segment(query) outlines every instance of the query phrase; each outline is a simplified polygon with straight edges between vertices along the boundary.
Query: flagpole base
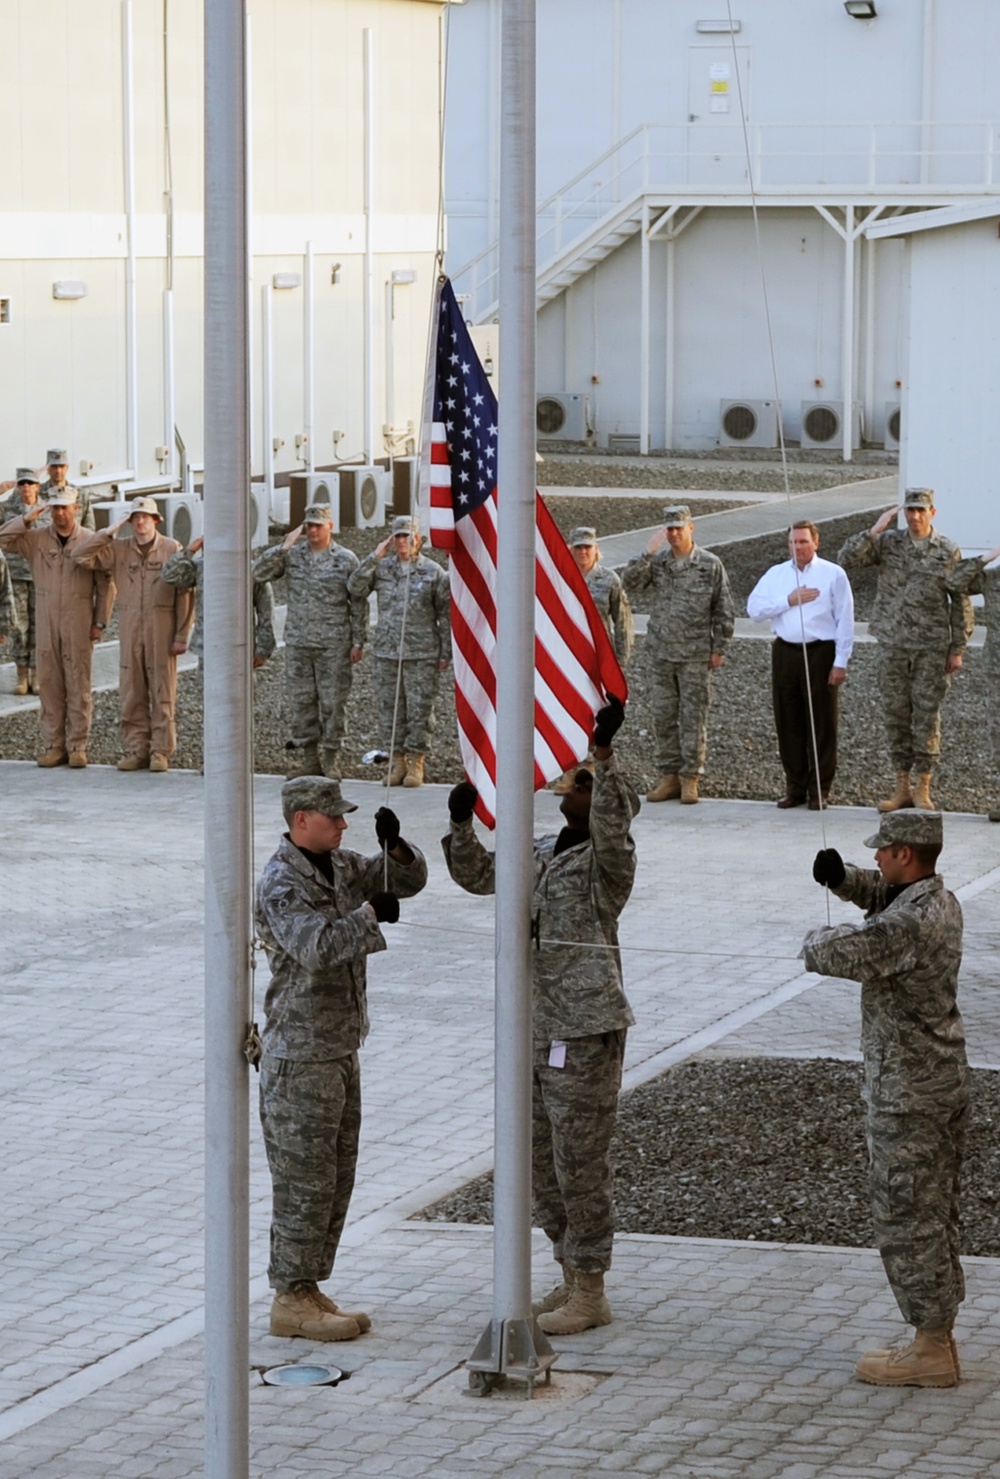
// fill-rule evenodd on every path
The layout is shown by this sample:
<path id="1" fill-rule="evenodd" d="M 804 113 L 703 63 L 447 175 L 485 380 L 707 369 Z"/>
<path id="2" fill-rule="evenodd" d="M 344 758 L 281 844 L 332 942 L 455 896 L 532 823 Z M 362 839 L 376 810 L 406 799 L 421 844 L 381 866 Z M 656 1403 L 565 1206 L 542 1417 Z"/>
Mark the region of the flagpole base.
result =
<path id="1" fill-rule="evenodd" d="M 487 1396 L 496 1389 L 509 1386 L 509 1377 L 525 1384 L 528 1400 L 533 1396 L 535 1383 L 541 1378 L 548 1384 L 551 1378 L 551 1367 L 557 1356 L 533 1316 L 527 1319 L 492 1319 L 485 1329 L 466 1364 L 469 1375 L 469 1396 Z"/>

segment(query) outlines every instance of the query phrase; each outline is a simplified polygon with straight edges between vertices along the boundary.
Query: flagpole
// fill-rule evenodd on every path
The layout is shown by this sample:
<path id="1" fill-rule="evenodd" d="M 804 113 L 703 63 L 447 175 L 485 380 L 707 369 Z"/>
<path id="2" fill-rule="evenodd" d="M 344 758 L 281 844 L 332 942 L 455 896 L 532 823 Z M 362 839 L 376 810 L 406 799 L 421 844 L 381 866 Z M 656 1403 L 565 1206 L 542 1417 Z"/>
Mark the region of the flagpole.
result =
<path id="1" fill-rule="evenodd" d="M 503 7 L 499 306 L 504 338 L 500 375 L 500 408 L 498 448 L 497 813 L 496 872 L 494 1289 L 492 1318 L 468 1362 L 470 1388 L 485 1393 L 512 1375 L 528 1379 L 528 1392 L 555 1357 L 530 1312 L 532 1020 L 531 904 L 532 890 L 534 679 L 536 219 L 535 188 L 535 0 L 505 0 Z"/>
<path id="2" fill-rule="evenodd" d="M 251 829 L 249 488 L 250 484 L 246 44 L 245 0 L 205 0 L 204 448 L 205 452 L 204 658 L 205 764 L 205 1472 L 207 1479 L 245 1479 L 249 1472 L 249 1179 L 248 1066 L 242 1052 L 249 1012 Z"/>

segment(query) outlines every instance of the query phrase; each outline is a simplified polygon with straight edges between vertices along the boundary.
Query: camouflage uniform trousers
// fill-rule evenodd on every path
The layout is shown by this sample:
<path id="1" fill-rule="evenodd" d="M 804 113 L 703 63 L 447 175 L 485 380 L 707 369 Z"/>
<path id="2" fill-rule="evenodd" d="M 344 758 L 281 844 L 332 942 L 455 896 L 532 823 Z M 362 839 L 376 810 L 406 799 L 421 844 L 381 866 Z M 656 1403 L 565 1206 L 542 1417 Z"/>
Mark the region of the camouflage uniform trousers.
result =
<path id="1" fill-rule="evenodd" d="M 439 667 L 437 659 L 405 659 L 400 663 L 394 658 L 375 658 L 375 680 L 380 731 L 384 748 L 412 754 L 425 754 L 436 725 L 434 707 L 439 681 Z M 393 720 L 396 701 L 397 677 L 399 677 L 399 704 L 395 719 L 395 735 L 393 744 Z"/>
<path id="2" fill-rule="evenodd" d="M 707 750 L 707 730 L 711 691 L 711 682 L 707 659 L 679 662 L 653 659 L 650 670 L 651 701 L 658 767 L 662 773 L 694 777 L 704 775 Z"/>
<path id="3" fill-rule="evenodd" d="M 951 682 L 945 668 L 947 653 L 940 648 L 914 651 L 891 647 L 879 647 L 879 678 L 893 766 L 897 772 L 915 770 L 923 775 L 932 771 L 940 752 L 940 709 Z"/>
<path id="4" fill-rule="evenodd" d="M 353 671 L 350 661 L 350 642 L 349 637 L 341 646 L 324 648 L 285 647 L 285 690 L 293 746 L 311 749 L 321 742 L 325 750 L 336 751 L 341 747 L 345 733 L 345 711 L 351 687 Z"/>
<path id="5" fill-rule="evenodd" d="M 264 1056 L 260 1066 L 259 1109 L 265 1147 L 272 1181 L 269 1280 L 276 1292 L 286 1292 L 304 1283 L 326 1281 L 332 1272 L 354 1185 L 361 1123 L 360 1063 L 356 1052 L 335 1059 L 319 1061 L 300 1061 Z"/>
<path id="6" fill-rule="evenodd" d="M 18 667 L 34 667 L 36 663 L 36 593 L 34 581 L 11 578 L 15 608 L 15 624 L 10 634 L 10 641 L 13 659 Z"/>
<path id="7" fill-rule="evenodd" d="M 533 1053 L 532 1140 L 532 1184 L 534 1216 L 552 1242 L 555 1259 L 580 1272 L 599 1273 L 610 1268 L 615 1220 L 610 1144 L 615 1125 L 626 1038 L 625 1029 L 567 1040 L 564 1068 L 549 1065 L 550 1044 L 536 1046 Z"/>
<path id="8" fill-rule="evenodd" d="M 966 1291 L 959 1255 L 959 1185 L 968 1110 L 965 1106 L 947 1113 L 916 1114 L 869 1106 L 866 1128 L 871 1169 L 873 1229 L 889 1282 L 905 1321 L 918 1328 L 950 1327 Z"/>

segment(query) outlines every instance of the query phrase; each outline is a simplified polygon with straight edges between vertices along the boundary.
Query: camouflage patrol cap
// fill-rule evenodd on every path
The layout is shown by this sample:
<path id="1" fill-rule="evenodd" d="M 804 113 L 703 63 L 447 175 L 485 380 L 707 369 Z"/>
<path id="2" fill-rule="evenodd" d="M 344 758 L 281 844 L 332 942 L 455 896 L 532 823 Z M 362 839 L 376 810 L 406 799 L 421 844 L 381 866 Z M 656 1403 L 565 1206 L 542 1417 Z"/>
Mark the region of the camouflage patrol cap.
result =
<path id="1" fill-rule="evenodd" d="M 866 847 L 875 849 L 897 845 L 912 845 L 941 846 L 943 842 L 943 830 L 941 812 L 907 811 L 898 811 L 881 815 L 878 832 L 864 841 Z"/>
<path id="2" fill-rule="evenodd" d="M 51 493 L 47 500 L 48 507 L 65 507 L 77 505 L 79 499 L 78 490 L 74 487 L 67 485 Z"/>
<path id="3" fill-rule="evenodd" d="M 934 490 L 930 488 L 909 488 L 905 491 L 904 508 L 924 508 L 929 510 L 934 508 Z"/>
<path id="4" fill-rule="evenodd" d="M 303 524 L 332 524 L 332 511 L 328 505 L 312 505 L 306 509 L 303 520 Z"/>
<path id="5" fill-rule="evenodd" d="M 298 811 L 317 812 L 328 817 L 340 817 L 359 808 L 344 798 L 339 781 L 316 777 L 298 777 L 284 783 L 281 794 L 283 814 L 287 817 Z"/>
<path id="6" fill-rule="evenodd" d="M 595 545 L 597 541 L 597 533 L 596 528 L 588 526 L 580 526 L 571 530 L 568 541 L 569 547 L 581 547 Z"/>
<path id="7" fill-rule="evenodd" d="M 663 520 L 664 526 L 668 528 L 683 528 L 691 523 L 692 519 L 689 507 L 685 505 L 674 505 L 664 508 Z"/>
<path id="8" fill-rule="evenodd" d="M 158 521 L 162 521 L 162 516 L 154 499 L 150 497 L 136 497 L 131 502 L 128 518 L 130 519 L 136 514 L 142 513 L 150 515 Z"/>
<path id="9" fill-rule="evenodd" d="M 35 469 L 28 467 L 18 467 L 16 470 L 16 481 L 18 484 L 25 483 L 33 483 L 38 484 L 40 481 L 39 475 Z"/>
<path id="10" fill-rule="evenodd" d="M 414 533 L 413 520 L 410 516 L 402 515 L 394 517 L 391 529 L 391 533 L 393 537 L 404 535 L 411 535 Z"/>
<path id="11" fill-rule="evenodd" d="M 69 466 L 69 461 L 66 449 L 53 448 L 48 450 L 46 457 L 46 463 L 50 466 Z"/>

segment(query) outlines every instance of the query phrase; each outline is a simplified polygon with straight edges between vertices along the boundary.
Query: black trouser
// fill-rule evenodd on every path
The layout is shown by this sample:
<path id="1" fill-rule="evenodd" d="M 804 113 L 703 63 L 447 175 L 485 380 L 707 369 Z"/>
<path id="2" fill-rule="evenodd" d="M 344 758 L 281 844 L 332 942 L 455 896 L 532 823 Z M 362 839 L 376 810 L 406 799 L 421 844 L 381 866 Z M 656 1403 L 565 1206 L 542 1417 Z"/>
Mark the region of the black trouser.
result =
<path id="1" fill-rule="evenodd" d="M 803 646 L 776 638 L 772 647 L 772 701 L 780 757 L 785 774 L 788 793 L 797 797 L 816 796 L 819 789 L 826 796 L 833 781 L 837 762 L 838 688 L 828 682 L 835 655 L 835 642 L 823 640 L 807 643 L 803 654 Z M 819 761 L 820 787 L 816 787 L 813 743 L 809 715 L 810 691 L 811 696 Z M 808 667 L 809 689 L 805 679 Z"/>

